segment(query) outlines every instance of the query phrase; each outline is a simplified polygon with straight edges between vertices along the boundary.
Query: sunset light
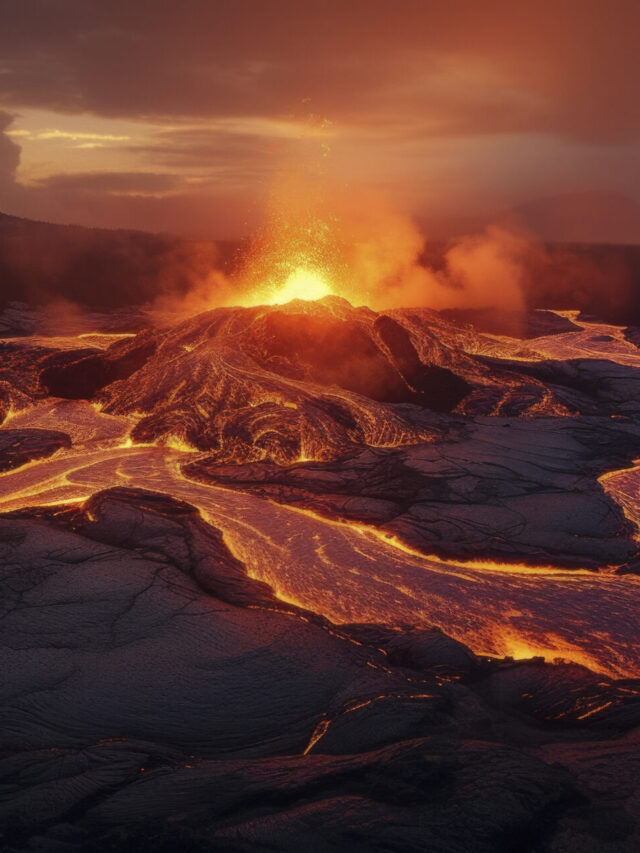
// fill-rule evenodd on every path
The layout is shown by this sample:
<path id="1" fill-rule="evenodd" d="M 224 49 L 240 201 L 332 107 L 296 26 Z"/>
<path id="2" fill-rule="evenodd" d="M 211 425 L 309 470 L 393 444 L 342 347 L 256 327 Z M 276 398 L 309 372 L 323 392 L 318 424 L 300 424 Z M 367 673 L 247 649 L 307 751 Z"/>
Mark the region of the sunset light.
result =
<path id="1" fill-rule="evenodd" d="M 0 848 L 8 853 L 633 853 L 640 849 L 640 39 L 638 0 L 529 3 L 510 0 L 270 0 L 0 0 L 0 721 Z"/>

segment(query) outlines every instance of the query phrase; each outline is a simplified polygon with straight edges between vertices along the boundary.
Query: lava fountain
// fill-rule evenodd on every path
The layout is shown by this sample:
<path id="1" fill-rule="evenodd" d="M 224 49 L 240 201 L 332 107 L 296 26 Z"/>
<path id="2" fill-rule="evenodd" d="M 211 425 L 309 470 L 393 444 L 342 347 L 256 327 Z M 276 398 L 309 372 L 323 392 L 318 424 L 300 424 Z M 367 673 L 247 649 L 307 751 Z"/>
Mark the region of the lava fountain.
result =
<path id="1" fill-rule="evenodd" d="M 307 301 L 315 301 L 333 294 L 333 289 L 321 272 L 303 267 L 298 267 L 291 272 L 283 285 L 275 289 L 272 296 L 268 299 L 267 304 L 274 305 L 280 305 L 285 304 L 295 299 L 301 299 Z"/>
<path id="2" fill-rule="evenodd" d="M 340 295 L 352 302 L 357 296 L 351 283 L 344 234 L 344 224 L 336 213 L 324 201 L 318 183 L 298 173 L 282 179 L 275 188 L 267 208 L 264 226 L 253 240 L 244 260 L 238 279 L 238 287 L 233 304 L 245 307 L 260 305 L 282 305 L 293 300 L 315 301 L 331 295 Z"/>

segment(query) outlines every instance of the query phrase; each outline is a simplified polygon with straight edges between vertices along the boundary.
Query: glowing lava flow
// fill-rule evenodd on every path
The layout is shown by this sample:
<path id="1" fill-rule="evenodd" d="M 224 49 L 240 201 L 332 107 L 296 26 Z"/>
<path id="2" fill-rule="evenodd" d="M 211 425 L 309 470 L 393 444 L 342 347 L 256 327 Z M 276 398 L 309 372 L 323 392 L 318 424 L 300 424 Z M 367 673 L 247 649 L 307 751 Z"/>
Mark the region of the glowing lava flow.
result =
<path id="1" fill-rule="evenodd" d="M 76 448 L 60 451 L 48 460 L 32 463 L 0 476 L 0 511 L 85 499 L 96 491 L 115 486 L 137 487 L 160 492 L 195 505 L 207 520 L 221 529 L 227 543 L 252 576 L 271 583 L 278 595 L 339 622 L 376 622 L 386 624 L 438 625 L 479 653 L 527 657 L 538 654 L 578 661 L 597 671 L 620 675 L 640 675 L 640 649 L 627 639 L 640 631 L 640 577 L 557 570 L 527 570 L 487 564 L 469 565 L 433 560 L 401 547 L 363 526 L 334 522 L 257 497 L 186 480 L 179 465 L 193 455 L 167 447 L 127 445 L 126 437 L 132 421 L 104 415 L 85 403 L 49 404 L 17 415 L 13 422 L 25 426 L 33 415 L 33 425 L 65 428 L 72 417 L 76 424 Z"/>
<path id="2" fill-rule="evenodd" d="M 481 654 L 562 657 L 613 675 L 640 676 L 640 647 L 628 641 L 640 632 L 640 576 L 511 565 L 448 561 L 422 555 L 371 527 L 334 521 L 245 493 L 190 481 L 182 474 L 181 463 L 193 457 L 193 449 L 177 440 L 165 440 L 165 446 L 132 444 L 129 433 L 142 413 L 111 416 L 88 403 L 49 400 L 13 415 L 5 427 L 58 429 L 72 436 L 73 448 L 0 475 L 0 511 L 83 500 L 101 489 L 123 486 L 153 490 L 191 503 L 224 534 L 227 544 L 253 577 L 269 582 L 280 597 L 324 615 L 338 623 L 371 622 L 393 625 L 437 626 Z M 528 342 L 541 358 L 598 357 L 640 368 L 640 353 L 625 341 L 617 327 L 583 323 L 583 330 Z M 636 523 L 640 521 L 640 466 L 602 476 L 602 483 Z M 360 398 L 364 418 L 379 424 L 375 403 Z M 386 443 L 389 437 L 364 431 L 366 444 Z M 305 286 L 306 276 L 292 273 L 291 287 Z M 356 398 L 345 393 L 344 402 L 354 406 Z"/>
<path id="3" fill-rule="evenodd" d="M 640 367 L 640 353 L 636 347 L 624 338 L 623 332 L 625 327 L 602 323 L 582 321 L 577 311 L 557 311 L 557 315 L 564 316 L 575 324 L 581 327 L 580 331 L 571 332 L 538 338 L 529 342 L 534 350 L 543 357 L 560 360 L 582 358 L 610 360 L 618 364 L 633 367 Z"/>

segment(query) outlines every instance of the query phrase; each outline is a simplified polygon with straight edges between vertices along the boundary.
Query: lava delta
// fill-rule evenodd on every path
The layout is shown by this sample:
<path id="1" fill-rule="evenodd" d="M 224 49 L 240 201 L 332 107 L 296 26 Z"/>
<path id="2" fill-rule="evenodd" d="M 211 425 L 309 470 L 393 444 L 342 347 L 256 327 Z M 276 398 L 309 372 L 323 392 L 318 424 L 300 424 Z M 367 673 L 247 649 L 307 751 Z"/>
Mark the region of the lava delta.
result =
<path id="1" fill-rule="evenodd" d="M 398 309 L 377 312 L 331 295 L 314 301 L 217 308 L 177 322 L 155 323 L 140 309 L 121 321 L 87 314 L 74 329 L 42 330 L 26 306 L 12 305 L 0 315 L 0 540 L 2 588 L 1 816 L 5 849 L 71 851 L 129 849 L 324 851 L 634 851 L 640 848 L 640 647 L 640 465 L 640 333 L 568 312 L 536 311 L 502 318 L 503 327 L 477 312 Z"/>

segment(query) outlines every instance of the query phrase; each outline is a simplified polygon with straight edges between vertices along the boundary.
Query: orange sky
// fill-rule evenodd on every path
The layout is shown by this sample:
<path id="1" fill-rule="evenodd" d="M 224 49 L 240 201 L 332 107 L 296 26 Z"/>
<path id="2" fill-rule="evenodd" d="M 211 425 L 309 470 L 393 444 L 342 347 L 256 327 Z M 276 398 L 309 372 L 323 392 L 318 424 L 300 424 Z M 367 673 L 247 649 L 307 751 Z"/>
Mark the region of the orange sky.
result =
<path id="1" fill-rule="evenodd" d="M 310 170 L 328 186 L 356 195 L 364 188 L 389 196 L 394 205 L 411 212 L 436 236 L 466 229 L 520 206 L 525 223 L 545 236 L 640 241 L 640 102 L 639 5 L 631 0 L 561 0 L 536 2 L 389 0 L 181 0 L 0 0 L 0 211 L 42 219 L 93 225 L 175 231 L 200 236 L 234 237 L 254 229 L 276 176 L 291 168 Z"/>

